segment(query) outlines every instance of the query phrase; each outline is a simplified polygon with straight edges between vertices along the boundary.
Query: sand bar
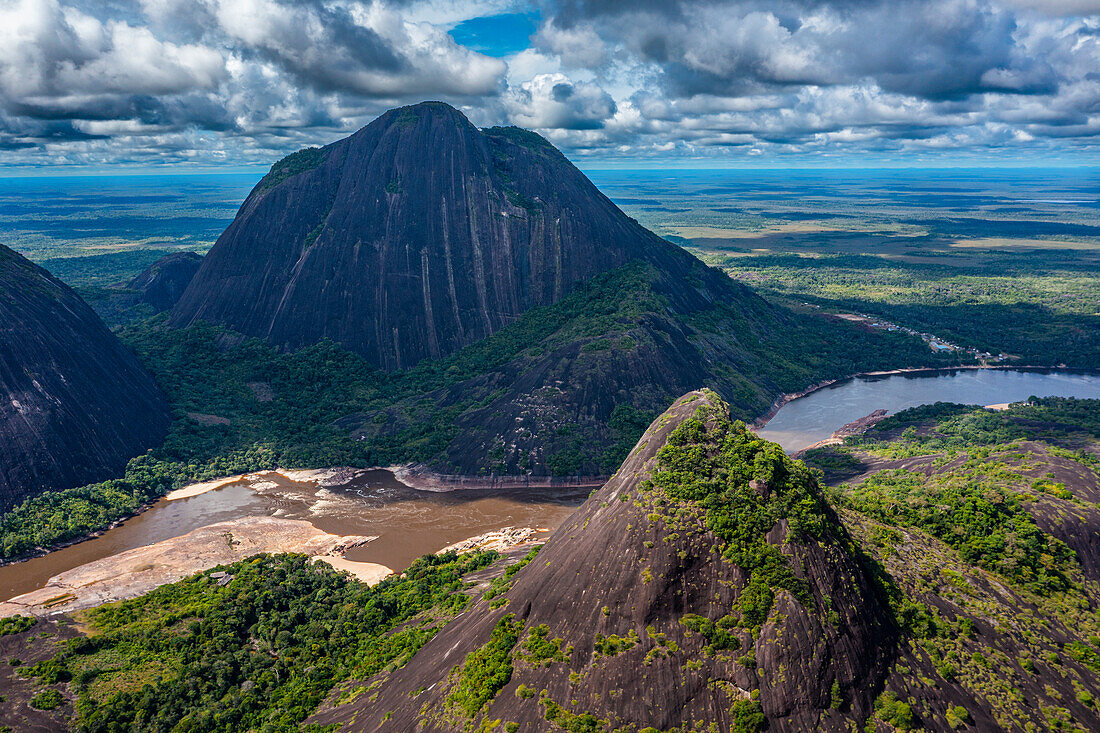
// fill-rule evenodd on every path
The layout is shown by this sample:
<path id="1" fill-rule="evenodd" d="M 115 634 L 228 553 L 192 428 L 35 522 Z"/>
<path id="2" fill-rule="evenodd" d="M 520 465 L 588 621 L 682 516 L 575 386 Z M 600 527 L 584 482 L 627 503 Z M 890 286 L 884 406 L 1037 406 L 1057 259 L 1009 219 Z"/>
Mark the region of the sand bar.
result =
<path id="1" fill-rule="evenodd" d="M 550 530 L 546 528 L 517 527 L 506 527 L 501 529 L 488 532 L 466 539 L 443 548 L 436 553 L 440 554 L 452 550 L 459 553 L 469 552 L 476 550 L 490 550 L 501 552 L 517 545 L 544 541 L 549 534 Z"/>
<path id="2" fill-rule="evenodd" d="M 170 501 L 194 497 L 236 482 L 246 478 L 248 474 L 240 474 L 210 481 L 191 484 L 170 492 L 165 497 L 166 500 Z"/>
<path id="3" fill-rule="evenodd" d="M 191 484 L 168 493 L 165 498 L 170 501 L 194 497 L 242 480 L 260 481 L 264 476 L 274 473 L 294 482 L 314 482 L 319 483 L 335 477 L 339 473 L 339 469 L 286 469 L 280 468 L 273 471 L 263 471 L 229 476 L 209 481 Z"/>
<path id="4" fill-rule="evenodd" d="M 318 529 L 307 521 L 264 516 L 254 516 L 208 525 L 181 536 L 133 549 L 79 566 L 50 578 L 45 587 L 19 596 L 0 604 L 0 617 L 16 614 L 42 616 L 94 607 L 104 603 L 137 597 L 163 585 L 215 566 L 234 562 L 259 553 L 302 553 L 350 572 L 365 582 L 376 582 L 390 573 L 389 568 L 371 563 L 346 563 L 342 555 L 348 550 L 371 541 L 374 537 L 333 535 Z"/>

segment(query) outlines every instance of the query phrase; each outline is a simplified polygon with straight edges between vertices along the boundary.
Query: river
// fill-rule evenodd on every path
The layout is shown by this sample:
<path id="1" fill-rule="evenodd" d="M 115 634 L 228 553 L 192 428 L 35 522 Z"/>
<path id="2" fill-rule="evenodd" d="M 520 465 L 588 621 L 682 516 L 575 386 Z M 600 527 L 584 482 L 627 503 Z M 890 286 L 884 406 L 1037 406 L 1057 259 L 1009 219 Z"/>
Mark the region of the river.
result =
<path id="1" fill-rule="evenodd" d="M 346 486 L 327 490 L 310 481 L 295 481 L 275 473 L 247 478 L 190 498 L 158 501 L 143 513 L 94 538 L 21 563 L 0 567 L 0 601 L 42 587 L 52 575 L 131 549 L 178 536 L 216 522 L 259 515 L 308 520 L 319 529 L 333 534 L 378 536 L 376 540 L 347 552 L 348 560 L 379 563 L 395 569 L 403 569 L 416 558 L 472 536 L 509 526 L 555 529 L 587 498 L 591 488 L 434 492 L 415 490 L 403 484 L 388 470 L 365 471 Z M 925 403 L 945 401 L 987 405 L 1050 395 L 1100 398 L 1100 375 L 1093 373 L 1015 370 L 957 370 L 854 378 L 814 392 L 784 405 L 758 434 L 793 452 L 828 437 L 838 428 L 879 408 L 892 412 Z"/>
<path id="2" fill-rule="evenodd" d="M 981 405 L 1001 404 L 1026 400 L 1032 396 L 1057 396 L 1087 398 L 1100 398 L 1100 373 L 1047 370 L 960 369 L 955 370 L 919 372 L 869 377 L 858 377 L 829 386 L 787 403 L 758 433 L 762 437 L 777 442 L 788 452 L 795 452 L 830 436 L 837 429 L 880 408 L 893 413 L 907 408 L 939 401 Z"/>
<path id="3" fill-rule="evenodd" d="M 414 559 L 470 537 L 509 526 L 555 529 L 586 499 L 592 488 L 541 489 L 537 492 L 513 490 L 471 490 L 436 492 L 415 490 L 398 481 L 390 471 L 374 470 L 365 472 L 339 489 L 325 489 L 310 481 L 294 481 L 275 473 L 263 473 L 190 498 L 158 501 L 141 514 L 92 539 L 23 562 L 0 567 L 0 601 L 43 587 L 50 577 L 83 564 L 138 547 L 179 536 L 209 524 L 244 517 L 262 515 L 308 520 L 316 527 L 332 534 L 378 536 L 373 542 L 349 550 L 344 557 L 353 561 L 378 563 L 397 570 L 407 567 Z"/>

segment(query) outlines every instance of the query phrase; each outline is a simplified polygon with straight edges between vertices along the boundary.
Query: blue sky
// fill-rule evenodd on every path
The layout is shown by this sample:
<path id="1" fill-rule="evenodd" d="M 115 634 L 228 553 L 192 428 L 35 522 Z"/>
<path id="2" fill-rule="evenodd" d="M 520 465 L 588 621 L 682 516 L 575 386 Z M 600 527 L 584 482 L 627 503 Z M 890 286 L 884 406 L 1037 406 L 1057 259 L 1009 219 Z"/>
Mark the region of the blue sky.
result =
<path id="1" fill-rule="evenodd" d="M 448 32 L 457 43 L 473 50 L 493 57 L 502 58 L 516 54 L 531 48 L 531 39 L 538 29 L 540 14 L 536 11 L 497 14 L 472 18 L 460 22 Z"/>
<path id="2" fill-rule="evenodd" d="M 6 0 L 0 11 L 0 174 L 113 170 L 211 170 L 262 167 L 289 151 L 342 138 L 389 108 L 428 99 L 448 100 L 479 125 L 515 124 L 539 131 L 583 167 L 768 167 L 1100 165 L 1100 0 L 612 0 Z"/>

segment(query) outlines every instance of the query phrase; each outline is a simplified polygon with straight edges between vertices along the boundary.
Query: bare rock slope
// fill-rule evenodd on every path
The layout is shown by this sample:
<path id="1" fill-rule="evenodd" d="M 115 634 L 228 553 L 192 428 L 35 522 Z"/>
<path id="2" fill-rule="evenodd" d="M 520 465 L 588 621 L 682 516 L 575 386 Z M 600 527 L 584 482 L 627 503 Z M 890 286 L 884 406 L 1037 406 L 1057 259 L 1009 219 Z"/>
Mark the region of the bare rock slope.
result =
<path id="1" fill-rule="evenodd" d="M 638 258 L 669 272 L 684 273 L 695 259 L 628 218 L 553 146 L 536 134 L 517 128 L 476 129 L 459 111 L 443 103 L 425 103 L 389 111 L 353 135 L 323 148 L 303 150 L 278 162 L 252 191 L 233 222 L 218 240 L 172 314 L 171 322 L 180 327 L 205 319 L 292 349 L 329 337 L 387 370 L 408 367 L 426 358 L 444 356 L 494 333 L 533 307 L 555 303 L 582 282 Z"/>
<path id="2" fill-rule="evenodd" d="M 0 510 L 5 510 L 34 494 L 86 484 L 116 476 L 130 458 L 160 443 L 171 421 L 167 404 L 151 378 L 85 302 L 68 287 L 9 248 L 0 246 Z"/>
<path id="3" fill-rule="evenodd" d="M 400 668 L 362 683 L 368 694 L 342 689 L 344 702 L 321 710 L 314 722 L 346 724 L 341 730 L 652 730 L 758 730 L 845 729 L 869 716 L 875 691 L 885 676 L 896 637 L 891 615 L 855 555 L 839 522 L 820 498 L 811 472 L 729 419 L 727 406 L 711 392 L 693 392 L 680 399 L 650 427 L 617 474 L 585 503 L 521 570 L 501 581 Z"/>
<path id="4" fill-rule="evenodd" d="M 177 252 L 162 257 L 128 283 L 127 288 L 137 292 L 139 301 L 151 305 L 158 313 L 171 309 L 180 299 L 201 265 L 202 256 L 194 252 Z"/>

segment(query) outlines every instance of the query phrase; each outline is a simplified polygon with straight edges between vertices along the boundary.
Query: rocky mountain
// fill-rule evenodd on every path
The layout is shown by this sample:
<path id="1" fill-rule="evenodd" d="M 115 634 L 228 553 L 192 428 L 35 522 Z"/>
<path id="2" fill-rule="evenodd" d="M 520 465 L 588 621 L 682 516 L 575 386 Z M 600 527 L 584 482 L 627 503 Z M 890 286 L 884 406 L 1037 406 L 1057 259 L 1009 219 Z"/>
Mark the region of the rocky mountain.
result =
<path id="1" fill-rule="evenodd" d="M 1096 692 L 1100 683 L 1100 588 L 1097 569 L 1099 402 L 1051 398 L 1002 413 L 958 405 L 921 408 L 883 421 L 865 437 L 816 451 L 810 458 L 854 481 L 823 490 L 816 473 L 729 420 L 726 404 L 708 391 L 686 395 L 651 425 L 620 469 L 541 548 L 473 592 L 472 602 L 402 666 L 338 687 L 311 720 L 344 724 L 341 730 L 680 731 L 927 730 L 1096 730 L 1100 725 Z"/>
<path id="2" fill-rule="evenodd" d="M 171 421 L 167 404 L 151 378 L 94 313 L 70 288 L 8 248 L 0 246 L 0 509 L 7 509 L 28 496 L 103 480 L 119 474 L 129 459 L 160 443 Z"/>
<path id="3" fill-rule="evenodd" d="M 897 334 L 877 334 L 773 305 L 627 217 L 555 148 L 538 135 L 516 128 L 476 129 L 458 110 L 440 103 L 425 103 L 388 112 L 357 133 L 324 148 L 303 150 L 275 164 L 249 196 L 172 311 L 169 324 L 180 329 L 207 320 L 291 351 L 330 338 L 387 373 L 377 380 L 379 394 L 362 410 L 355 398 L 342 401 L 348 412 L 331 418 L 374 464 L 415 463 L 417 473 L 475 475 L 608 475 L 651 419 L 677 396 L 704 385 L 716 389 L 744 418 L 762 414 L 779 394 L 856 372 L 931 362 L 932 354 L 917 339 Z"/>
<path id="4" fill-rule="evenodd" d="M 581 283 L 633 260 L 643 260 L 676 277 L 692 269 L 692 258 L 627 217 L 554 147 L 537 135 L 515 127 L 478 130 L 455 108 L 441 103 L 424 103 L 390 111 L 353 135 L 320 149 L 305 149 L 276 163 L 249 195 L 235 219 L 206 256 L 200 270 L 171 314 L 172 325 L 183 326 L 205 319 L 293 350 L 329 337 L 388 371 L 408 367 L 426 358 L 439 358 L 495 333 L 532 308 L 558 302 Z M 724 292 L 748 293 L 723 282 Z"/>
<path id="5" fill-rule="evenodd" d="M 516 565 L 402 667 L 340 690 L 339 701 L 314 716 L 313 723 L 344 723 L 344 730 L 408 731 L 514 730 L 761 730 L 845 730 L 869 717 L 900 637 L 891 610 L 836 517 L 821 498 L 813 473 L 730 419 L 727 406 L 712 392 L 693 392 L 680 399 L 650 427 L 615 476 L 593 495 L 521 569 Z"/>
<path id="6" fill-rule="evenodd" d="M 203 257 L 195 252 L 177 252 L 162 257 L 128 283 L 127 289 L 136 292 L 138 302 L 150 304 L 158 312 L 169 310 L 176 304 L 199 269 Z"/>

